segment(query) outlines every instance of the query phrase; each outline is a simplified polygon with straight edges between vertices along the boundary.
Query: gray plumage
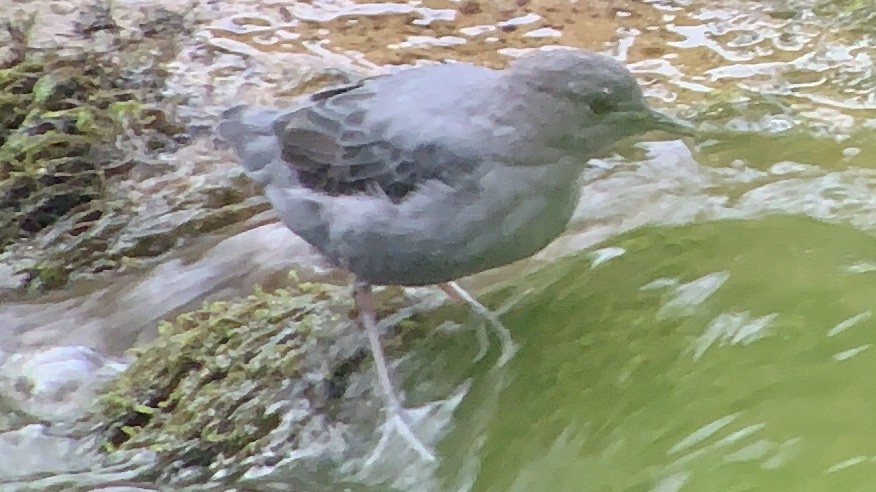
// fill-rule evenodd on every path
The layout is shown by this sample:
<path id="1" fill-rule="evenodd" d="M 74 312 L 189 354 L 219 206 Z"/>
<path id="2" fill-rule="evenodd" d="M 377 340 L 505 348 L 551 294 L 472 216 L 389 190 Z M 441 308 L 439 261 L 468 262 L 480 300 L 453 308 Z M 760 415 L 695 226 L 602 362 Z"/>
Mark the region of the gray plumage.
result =
<path id="1" fill-rule="evenodd" d="M 240 106 L 227 111 L 218 129 L 222 137 L 233 146 L 250 175 L 259 182 L 285 224 L 338 265 L 351 271 L 361 280 L 372 284 L 423 285 L 444 282 L 510 263 L 538 252 L 564 230 L 579 198 L 577 178 L 586 161 L 624 137 L 655 129 L 673 129 L 668 120 L 648 108 L 634 78 L 622 65 L 606 57 L 574 50 L 555 50 L 516 60 L 505 70 L 493 70 L 460 63 L 420 67 L 315 94 L 300 107 L 286 111 Z"/>

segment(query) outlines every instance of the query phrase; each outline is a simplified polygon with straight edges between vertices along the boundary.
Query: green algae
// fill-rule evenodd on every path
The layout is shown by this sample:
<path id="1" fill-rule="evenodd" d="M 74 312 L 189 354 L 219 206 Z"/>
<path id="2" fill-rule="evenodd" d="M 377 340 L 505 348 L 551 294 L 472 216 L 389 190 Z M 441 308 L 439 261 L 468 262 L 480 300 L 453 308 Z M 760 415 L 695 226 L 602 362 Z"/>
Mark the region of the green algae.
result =
<path id="1" fill-rule="evenodd" d="M 54 51 L 27 49 L 25 28 L 8 24 L 4 27 L 21 43 L 20 54 L 6 66 L 0 67 L 0 252 L 21 241 L 30 239 L 67 219 L 67 229 L 63 235 L 79 246 L 61 248 L 66 254 L 21 263 L 20 268 L 30 272 L 27 284 L 38 289 L 50 289 L 64 285 L 71 271 L 88 263 L 93 252 L 104 250 L 105 241 L 82 241 L 118 229 L 119 224 L 94 231 L 91 227 L 101 218 L 131 208 L 124 196 L 112 196 L 110 182 L 112 176 L 124 173 L 130 166 L 115 146 L 116 140 L 126 131 L 123 122 L 110 108 L 120 100 L 131 104 L 137 97 L 118 57 L 105 50 L 84 51 L 74 55 L 62 55 Z M 125 114 L 130 119 L 144 119 L 144 104 L 136 103 L 136 109 Z"/>
<path id="2" fill-rule="evenodd" d="M 349 431 L 355 418 L 349 409 L 355 407 L 378 411 L 382 405 L 369 402 L 375 395 L 347 390 L 352 378 L 371 378 L 367 344 L 355 323 L 356 315 L 349 288 L 326 284 L 304 283 L 269 293 L 258 289 L 248 297 L 230 302 L 214 302 L 161 324 L 159 338 L 149 346 L 135 350 L 136 360 L 98 401 L 90 418 L 106 453 L 148 451 L 158 454 L 156 475 L 161 483 L 199 483 L 219 473 L 225 482 L 240 476 L 251 467 L 275 465 L 282 457 L 312 446 L 319 446 Z M 387 289 L 379 293 L 380 316 L 397 310 L 403 301 L 402 289 Z M 402 337 L 423 335 L 411 322 Z"/>
<path id="3" fill-rule="evenodd" d="M 176 151 L 192 139 L 190 131 L 176 114 L 175 108 L 184 103 L 184 96 L 169 94 L 164 88 L 169 74 L 166 66 L 193 32 L 197 21 L 157 8 L 144 8 L 142 25 L 124 31 L 115 24 L 111 4 L 99 1 L 92 10 L 82 12 L 78 28 L 77 49 L 48 50 L 29 47 L 27 33 L 32 20 L 0 23 L 0 34 L 9 40 L 13 55 L 0 60 L 0 262 L 10 265 L 15 278 L 0 279 L 0 289 L 36 292 L 62 288 L 74 279 L 127 268 L 153 259 L 177 246 L 181 238 L 194 237 L 247 218 L 267 208 L 263 199 L 253 199 L 252 186 L 233 181 L 224 186 L 182 187 L 166 200 L 170 213 L 148 216 L 151 210 L 138 201 L 132 182 L 179 170 L 159 161 L 156 156 Z"/>

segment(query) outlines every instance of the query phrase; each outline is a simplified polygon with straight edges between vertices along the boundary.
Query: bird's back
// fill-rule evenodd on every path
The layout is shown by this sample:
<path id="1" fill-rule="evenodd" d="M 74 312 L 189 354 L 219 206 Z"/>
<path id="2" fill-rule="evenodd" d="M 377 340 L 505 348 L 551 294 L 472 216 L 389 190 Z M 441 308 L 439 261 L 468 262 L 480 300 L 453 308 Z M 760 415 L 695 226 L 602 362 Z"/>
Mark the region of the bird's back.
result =
<path id="1" fill-rule="evenodd" d="M 284 159 L 302 186 L 331 195 L 380 192 L 396 203 L 425 183 L 434 179 L 452 185 L 474 170 L 481 155 L 479 146 L 486 138 L 475 136 L 478 118 L 489 119 L 476 113 L 479 105 L 459 101 L 473 89 L 488 90 L 496 76 L 494 71 L 465 65 L 441 65 L 413 69 L 390 76 L 367 80 L 359 84 L 315 94 L 306 104 L 277 118 L 274 127 Z M 486 121 L 481 126 L 491 128 Z"/>
<path id="2" fill-rule="evenodd" d="M 613 85 L 600 82 L 576 92 L 576 85 L 537 83 L 542 67 L 537 62 L 518 70 L 495 71 L 463 64 L 438 65 L 412 69 L 313 95 L 296 109 L 284 112 L 254 108 L 236 108 L 227 112 L 219 133 L 235 148 L 248 172 L 260 183 L 285 224 L 334 262 L 356 274 L 360 279 L 377 284 L 420 285 L 443 282 L 516 261 L 536 253 L 563 231 L 575 207 L 579 189 L 576 178 L 595 148 L 609 145 L 620 136 L 636 132 L 624 120 L 587 103 L 594 97 L 599 101 Z M 544 66 L 549 69 L 567 57 L 591 60 L 594 55 L 546 56 Z M 586 144 L 570 148 L 552 145 L 568 136 Z M 589 80 L 586 63 L 580 77 Z M 591 143 L 586 135 L 602 135 Z"/>

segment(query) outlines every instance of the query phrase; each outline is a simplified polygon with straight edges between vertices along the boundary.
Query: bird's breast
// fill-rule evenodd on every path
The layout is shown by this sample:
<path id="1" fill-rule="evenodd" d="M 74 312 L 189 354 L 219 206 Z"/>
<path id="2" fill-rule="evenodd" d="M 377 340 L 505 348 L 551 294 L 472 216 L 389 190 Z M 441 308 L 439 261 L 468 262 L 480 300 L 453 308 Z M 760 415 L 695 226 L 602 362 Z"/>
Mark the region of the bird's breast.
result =
<path id="1" fill-rule="evenodd" d="M 530 256 L 542 249 L 564 230 L 576 206 L 578 197 L 577 166 L 555 164 L 548 166 L 497 166 L 482 175 L 475 186 L 454 188 L 438 185 L 423 188 L 403 203 L 378 213 L 361 215 L 362 220 L 335 221 L 341 227 L 334 230 L 326 253 L 364 280 L 377 284 L 412 285 L 425 285 L 444 282 L 508 264 Z"/>

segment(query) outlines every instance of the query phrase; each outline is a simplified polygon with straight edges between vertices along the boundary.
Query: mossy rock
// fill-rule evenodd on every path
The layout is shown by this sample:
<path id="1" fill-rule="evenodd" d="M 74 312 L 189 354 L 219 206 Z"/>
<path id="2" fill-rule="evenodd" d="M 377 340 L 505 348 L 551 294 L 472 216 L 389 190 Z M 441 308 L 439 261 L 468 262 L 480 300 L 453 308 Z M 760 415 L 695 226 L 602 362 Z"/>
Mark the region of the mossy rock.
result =
<path id="1" fill-rule="evenodd" d="M 152 345 L 138 350 L 136 362 L 100 397 L 90 418 L 107 453 L 149 451 L 158 454 L 155 476 L 160 484 L 203 483 L 219 475 L 226 484 L 253 468 L 269 467 L 303 449 L 312 447 L 346 449 L 354 420 L 362 421 L 361 408 L 374 413 L 364 419 L 372 429 L 382 407 L 382 397 L 371 392 L 373 379 L 365 336 L 356 324 L 350 287 L 304 283 L 270 293 L 258 290 L 249 297 L 233 302 L 215 302 L 161 325 L 159 338 Z M 395 288 L 378 292 L 379 316 L 395 311 L 405 302 L 401 289 Z M 402 332 L 407 336 L 423 336 L 415 323 L 407 322 Z M 348 391 L 353 379 L 358 390 Z"/>
<path id="2" fill-rule="evenodd" d="M 0 224 L 0 249 L 21 238 L 31 236 L 57 221 L 68 213 L 101 197 L 104 190 L 106 162 L 101 162 L 94 153 L 107 135 L 113 137 L 112 125 L 88 100 L 90 95 L 100 91 L 100 82 L 83 71 L 69 65 L 72 61 L 65 62 L 47 59 L 40 62 L 30 61 L 0 71 L 0 204 Z"/>
<path id="3" fill-rule="evenodd" d="M 10 265 L 15 279 L 0 279 L 0 290 L 44 291 L 64 287 L 69 280 L 127 268 L 158 257 L 186 239 L 245 219 L 269 207 L 262 198 L 256 198 L 252 184 L 234 181 L 202 187 L 190 186 L 182 176 L 166 202 L 167 213 L 143 217 L 151 211 L 138 202 L 131 182 L 177 172 L 180 166 L 158 159 L 184 146 L 193 137 L 185 124 L 179 121 L 174 109 L 184 103 L 184 95 L 169 95 L 165 89 L 166 62 L 174 58 L 182 43 L 192 34 L 196 21 L 157 8 L 145 9 L 143 26 L 123 32 L 112 21 L 113 11 L 105 4 L 96 5 L 92 20 L 85 12 L 79 28 L 83 50 L 34 50 L 27 46 L 26 27 L 0 23 L 0 39 L 15 40 L 15 56 L 0 61 L 0 262 Z"/>
<path id="4" fill-rule="evenodd" d="M 143 83 L 127 74 L 123 56 L 105 49 L 86 50 L 74 55 L 61 55 L 55 50 L 28 49 L 26 27 L 8 22 L 0 26 L 17 45 L 17 54 L 0 69 L 0 253 L 13 244 L 30 238 L 64 221 L 68 221 L 63 235 L 75 240 L 93 235 L 95 227 L 104 217 L 122 212 L 130 207 L 123 195 L 110 193 L 112 177 L 126 173 L 132 164 L 115 146 L 117 140 L 131 127 L 152 127 L 160 132 L 174 134 L 183 130 L 156 116 L 154 109 L 144 102 L 148 96 L 135 87 Z M 83 262 L 72 260 L 69 253 L 64 258 L 46 259 L 32 266 L 31 279 L 42 289 L 63 286 L 70 271 Z M 63 248 L 86 257 L 92 252 L 103 250 L 106 244 L 97 244 L 84 248 Z M 118 221 L 114 227 L 100 226 L 100 235 L 112 234 L 124 221 Z"/>

